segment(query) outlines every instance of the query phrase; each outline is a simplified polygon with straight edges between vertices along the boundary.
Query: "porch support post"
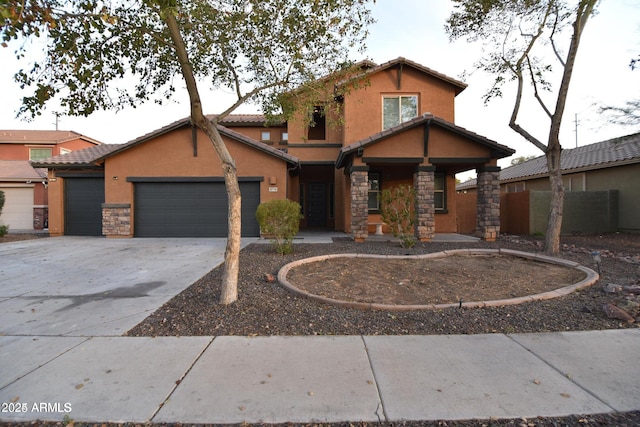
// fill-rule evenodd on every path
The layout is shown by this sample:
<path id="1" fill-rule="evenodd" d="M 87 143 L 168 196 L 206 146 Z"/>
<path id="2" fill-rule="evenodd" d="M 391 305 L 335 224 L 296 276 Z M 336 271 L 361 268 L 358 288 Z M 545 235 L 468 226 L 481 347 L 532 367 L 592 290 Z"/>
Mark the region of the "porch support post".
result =
<path id="1" fill-rule="evenodd" d="M 354 241 L 359 242 L 364 242 L 368 236 L 368 166 L 355 166 L 351 168 L 350 179 L 351 209 L 351 231 Z"/>
<path id="2" fill-rule="evenodd" d="M 413 177 L 415 193 L 415 211 L 414 232 L 415 236 L 418 241 L 429 241 L 434 237 L 435 231 L 435 205 L 434 201 L 435 179 L 435 167 L 431 166 L 419 166 L 414 173 Z"/>
<path id="3" fill-rule="evenodd" d="M 493 242 L 499 237 L 500 229 L 500 183 L 499 178 L 501 167 L 485 167 L 477 169 L 477 206 L 476 235 L 486 241 Z"/>

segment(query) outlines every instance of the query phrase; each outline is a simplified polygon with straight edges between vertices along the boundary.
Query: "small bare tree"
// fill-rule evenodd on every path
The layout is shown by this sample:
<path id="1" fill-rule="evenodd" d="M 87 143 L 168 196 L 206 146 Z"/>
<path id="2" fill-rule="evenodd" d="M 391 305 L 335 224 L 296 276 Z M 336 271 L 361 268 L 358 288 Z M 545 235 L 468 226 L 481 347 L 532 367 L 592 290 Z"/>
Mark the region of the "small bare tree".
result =
<path id="1" fill-rule="evenodd" d="M 564 199 L 564 193 L 561 171 L 561 147 L 559 134 L 581 37 L 588 19 L 594 14 L 598 0 L 577 0 L 573 1 L 549 0 L 454 0 L 455 10 L 448 19 L 446 27 L 451 39 L 465 37 L 471 41 L 483 40 L 487 49 L 487 55 L 477 63 L 475 67 L 494 76 L 494 83 L 485 96 L 485 103 L 496 97 L 502 97 L 502 87 L 509 82 L 517 82 L 517 89 L 508 126 L 546 154 L 551 190 L 551 201 L 544 250 L 549 253 L 559 252 Z M 524 93 L 529 86 L 540 108 L 549 119 L 549 125 L 546 143 L 535 137 L 533 131 L 525 129 L 519 122 Z M 549 78 L 555 67 L 544 59 L 550 56 L 554 58 L 562 71 L 560 85 L 554 85 Z M 569 36 L 569 43 L 565 54 L 561 45 L 563 37 Z M 554 104 L 545 98 L 548 93 L 555 94 Z M 542 48 L 550 48 L 547 54 L 539 54 Z"/>

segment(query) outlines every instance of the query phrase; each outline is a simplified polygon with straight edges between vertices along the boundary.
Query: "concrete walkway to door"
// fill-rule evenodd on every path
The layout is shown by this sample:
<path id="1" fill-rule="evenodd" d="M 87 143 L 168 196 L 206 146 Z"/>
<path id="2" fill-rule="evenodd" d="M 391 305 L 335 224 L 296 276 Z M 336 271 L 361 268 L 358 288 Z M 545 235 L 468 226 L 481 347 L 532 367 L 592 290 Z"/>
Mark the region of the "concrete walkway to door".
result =
<path id="1" fill-rule="evenodd" d="M 156 238 L 110 239 L 95 237 L 59 237 L 0 244 L 0 335 L 76 336 L 119 336 L 140 322 L 167 301 L 223 262 L 226 238 Z M 258 239 L 242 238 L 242 248 Z"/>

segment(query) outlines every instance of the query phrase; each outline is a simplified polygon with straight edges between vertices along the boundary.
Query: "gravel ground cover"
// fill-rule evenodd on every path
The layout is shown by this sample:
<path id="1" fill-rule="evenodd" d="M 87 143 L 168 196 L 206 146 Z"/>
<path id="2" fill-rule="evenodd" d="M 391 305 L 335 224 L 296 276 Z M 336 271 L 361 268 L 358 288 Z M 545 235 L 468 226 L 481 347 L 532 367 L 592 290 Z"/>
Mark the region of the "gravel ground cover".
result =
<path id="1" fill-rule="evenodd" d="M 332 253 L 365 253 L 388 254 L 427 253 L 459 248 L 505 248 L 533 252 L 541 251 L 542 240 L 531 237 L 505 236 L 495 242 L 459 243 L 422 243 L 409 250 L 403 249 L 397 243 L 385 242 L 355 243 L 347 238 L 335 239 L 333 244 L 296 244 L 293 254 L 283 256 L 275 254 L 269 244 L 252 244 L 241 252 L 239 288 L 239 300 L 230 306 L 218 305 L 222 267 L 216 268 L 200 280 L 171 300 L 128 333 L 132 336 L 243 335 L 374 335 L 514 333 L 588 330 L 636 327 L 636 324 L 609 317 L 603 308 L 607 303 L 623 306 L 630 303 L 626 292 L 605 292 L 605 285 L 632 286 L 640 284 L 640 236 L 631 234 L 616 234 L 604 236 L 575 236 L 562 238 L 563 248 L 559 257 L 575 261 L 585 266 L 596 269 L 591 252 L 597 250 L 601 252 L 601 278 L 595 285 L 561 298 L 502 307 L 458 308 L 404 312 L 371 311 L 333 306 L 294 296 L 275 283 L 264 278 L 268 275 L 276 276 L 279 269 L 292 260 Z"/>

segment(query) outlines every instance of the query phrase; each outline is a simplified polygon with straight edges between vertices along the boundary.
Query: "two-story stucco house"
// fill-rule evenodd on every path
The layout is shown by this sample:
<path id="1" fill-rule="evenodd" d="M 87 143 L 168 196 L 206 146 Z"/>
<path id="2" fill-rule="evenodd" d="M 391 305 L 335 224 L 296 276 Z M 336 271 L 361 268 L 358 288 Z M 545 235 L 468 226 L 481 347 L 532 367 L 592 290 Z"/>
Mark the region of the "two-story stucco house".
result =
<path id="1" fill-rule="evenodd" d="M 464 83 L 403 58 L 380 65 L 363 61 L 357 78 L 366 82 L 327 100 L 320 100 L 309 113 L 314 119 L 312 125 L 300 114 L 286 123 L 266 126 L 265 117 L 258 115 L 235 115 L 227 117 L 218 127 L 236 163 L 243 200 L 243 236 L 258 236 L 260 231 L 255 218 L 255 209 L 259 203 L 278 198 L 288 198 L 302 205 L 302 228 L 339 230 L 349 233 L 358 241 L 364 241 L 381 221 L 378 195 L 381 190 L 402 183 L 413 185 L 417 189 L 416 236 L 426 242 L 436 233 L 456 232 L 455 173 L 472 169 L 477 170 L 483 196 L 478 199 L 478 236 L 493 241 L 499 232 L 499 192 L 497 159 L 512 155 L 514 150 L 455 125 L 455 97 L 467 87 Z M 50 234 L 103 234 L 110 237 L 157 236 L 226 236 L 226 195 L 220 162 L 206 136 L 192 128 L 187 117 L 126 144 L 115 146 L 99 146 L 42 162 L 38 165 L 49 168 L 50 194 Z M 331 120 L 337 110 L 341 120 Z"/>
<path id="2" fill-rule="evenodd" d="M 47 158 L 98 145 L 100 142 L 72 131 L 22 130 L 0 130 L 0 191 L 5 192 L 5 204 L 0 220 L 0 224 L 9 225 L 10 230 L 39 230 L 47 227 L 47 175 L 46 170 L 32 167 L 30 161 L 37 162 Z"/>

